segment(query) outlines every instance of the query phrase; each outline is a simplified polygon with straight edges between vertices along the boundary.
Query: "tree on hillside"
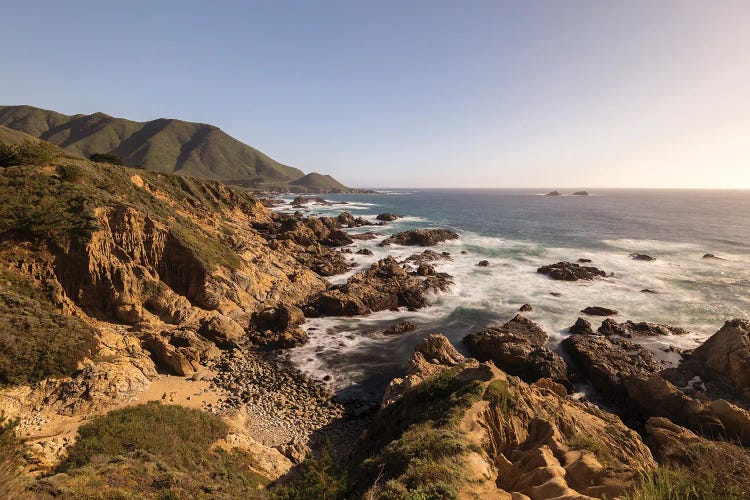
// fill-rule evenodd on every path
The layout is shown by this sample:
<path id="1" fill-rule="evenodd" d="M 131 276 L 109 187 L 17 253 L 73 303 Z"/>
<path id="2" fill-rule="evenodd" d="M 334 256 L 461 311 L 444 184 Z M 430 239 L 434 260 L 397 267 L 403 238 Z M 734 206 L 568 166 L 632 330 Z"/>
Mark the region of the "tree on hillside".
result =
<path id="1" fill-rule="evenodd" d="M 95 153 L 88 157 L 92 161 L 99 163 L 107 163 L 115 165 L 124 165 L 124 161 L 119 157 L 115 155 L 103 153 Z"/>

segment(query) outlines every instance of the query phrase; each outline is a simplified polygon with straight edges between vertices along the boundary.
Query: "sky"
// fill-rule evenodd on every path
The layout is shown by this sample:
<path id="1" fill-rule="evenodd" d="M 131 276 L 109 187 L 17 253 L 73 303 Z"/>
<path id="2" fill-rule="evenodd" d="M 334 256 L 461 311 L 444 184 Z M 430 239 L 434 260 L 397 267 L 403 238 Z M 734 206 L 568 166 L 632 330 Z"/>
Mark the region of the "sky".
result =
<path id="1" fill-rule="evenodd" d="M 281 162 L 304 170 L 328 173 L 348 185 L 362 187 L 571 187 L 750 188 L 750 1 L 635 0 L 461 1 L 139 1 L 26 1 L 2 2 L 4 49 L 0 54 L 0 104 L 28 104 L 69 114 L 98 112 L 141 121 L 164 117 L 210 123 Z"/>

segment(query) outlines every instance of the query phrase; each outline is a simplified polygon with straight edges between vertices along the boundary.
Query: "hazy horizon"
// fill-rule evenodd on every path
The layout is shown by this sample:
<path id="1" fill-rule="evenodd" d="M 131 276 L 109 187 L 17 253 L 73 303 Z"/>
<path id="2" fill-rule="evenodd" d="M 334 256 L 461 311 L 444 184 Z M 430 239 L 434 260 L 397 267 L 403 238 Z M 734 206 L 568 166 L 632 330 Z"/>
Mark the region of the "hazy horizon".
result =
<path id="1" fill-rule="evenodd" d="M 750 29 L 750 3 L 739 1 L 703 2 L 670 0 L 658 2 L 413 2 L 325 2 L 317 6 L 301 2 L 176 2 L 111 4 L 83 1 L 61 3 L 32 1 L 5 6 L 6 36 L 19 48 L 1 55 L 4 70 L 2 101 L 8 104 L 27 104 L 68 114 L 101 112 L 138 121 L 167 118 L 210 123 L 285 164 L 330 175 L 352 187 L 418 188 L 601 189 L 613 188 L 750 189 Z"/>

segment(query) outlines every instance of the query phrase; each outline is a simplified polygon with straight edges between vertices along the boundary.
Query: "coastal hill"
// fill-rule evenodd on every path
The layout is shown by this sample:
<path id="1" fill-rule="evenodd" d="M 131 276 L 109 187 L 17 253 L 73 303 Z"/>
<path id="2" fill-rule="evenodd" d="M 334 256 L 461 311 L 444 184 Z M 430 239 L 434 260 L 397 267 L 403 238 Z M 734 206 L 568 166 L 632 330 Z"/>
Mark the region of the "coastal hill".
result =
<path id="1" fill-rule="evenodd" d="M 287 188 L 292 191 L 324 192 L 332 190 L 346 192 L 348 188 L 329 176 L 307 174 L 296 168 L 279 163 L 262 152 L 237 140 L 213 125 L 162 118 L 146 122 L 139 122 L 113 117 L 103 113 L 67 115 L 26 105 L 16 106 L 0 106 L 0 125 L 55 144 L 76 155 L 87 157 L 97 153 L 114 155 L 122 159 L 127 166 L 144 168 L 158 172 L 193 176 L 251 188 L 261 188 L 268 186 L 276 190 Z"/>

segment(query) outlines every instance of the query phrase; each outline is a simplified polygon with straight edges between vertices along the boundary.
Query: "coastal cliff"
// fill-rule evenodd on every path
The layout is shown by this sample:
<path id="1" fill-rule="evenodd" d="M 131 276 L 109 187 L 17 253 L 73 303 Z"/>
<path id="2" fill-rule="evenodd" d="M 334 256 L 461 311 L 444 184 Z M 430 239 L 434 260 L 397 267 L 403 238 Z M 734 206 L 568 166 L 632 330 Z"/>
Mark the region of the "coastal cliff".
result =
<path id="1" fill-rule="evenodd" d="M 285 361 L 284 350 L 308 342 L 304 321 L 322 317 L 350 318 L 388 310 L 417 310 L 453 288 L 453 277 L 434 268 L 452 256 L 420 248 L 462 238 L 458 233 L 441 228 L 410 230 L 389 236 L 377 247 L 390 254 L 355 272 L 348 257 L 358 235 L 346 230 L 393 222 L 397 216 L 369 220 L 344 212 L 332 218 L 273 212 L 246 192 L 217 182 L 84 160 L 40 141 L 0 149 L 0 411 L 0 495 L 6 497 L 129 497 L 428 498 L 666 498 L 664 491 L 683 492 L 687 498 L 745 498 L 748 494 L 750 411 L 748 369 L 750 325 L 744 320 L 731 320 L 704 344 L 667 369 L 638 339 L 688 333 L 668 325 L 604 319 L 597 332 L 581 317 L 559 348 L 552 349 L 546 330 L 524 315 L 463 337 L 471 358 L 460 354 L 444 335 L 429 334 L 416 346 L 405 373 L 388 384 L 381 404 L 344 401 Z M 581 282 L 608 279 L 603 270 L 562 262 L 531 276 Z M 414 325 L 405 321 L 391 328 L 390 337 L 414 330 Z M 421 250 L 404 258 L 391 255 L 393 248 Z M 583 313 L 616 315 L 618 311 L 589 307 Z M 327 278 L 352 271 L 335 285 Z"/>

